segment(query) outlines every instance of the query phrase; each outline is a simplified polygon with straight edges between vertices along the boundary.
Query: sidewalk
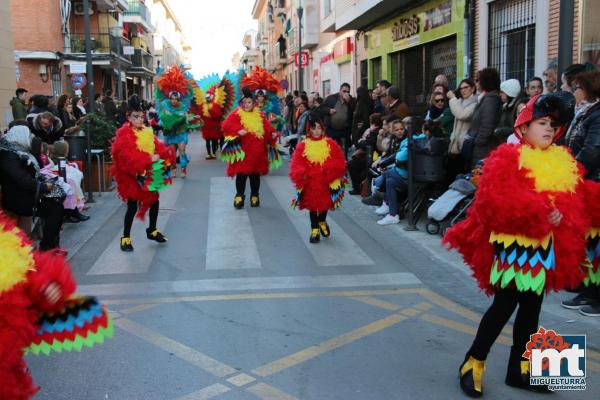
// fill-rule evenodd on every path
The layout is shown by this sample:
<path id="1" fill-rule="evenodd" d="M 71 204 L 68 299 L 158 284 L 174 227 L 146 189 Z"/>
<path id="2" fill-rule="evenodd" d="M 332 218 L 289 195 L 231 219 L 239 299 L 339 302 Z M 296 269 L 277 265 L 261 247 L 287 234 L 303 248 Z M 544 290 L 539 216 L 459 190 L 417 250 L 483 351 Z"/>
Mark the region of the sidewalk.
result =
<path id="1" fill-rule="evenodd" d="M 94 193 L 94 203 L 88 203 L 90 208 L 83 213 L 90 216 L 89 220 L 77 223 L 67 223 L 63 224 L 63 229 L 61 233 L 61 246 L 68 250 L 68 259 L 70 260 L 99 230 L 114 214 L 123 203 L 117 196 L 116 190 L 109 192 L 103 192 L 101 196 L 97 193 Z"/>
<path id="2" fill-rule="evenodd" d="M 342 209 L 345 213 L 359 221 L 362 227 L 374 237 L 381 237 L 381 242 L 389 242 L 389 235 L 393 234 L 400 242 L 405 250 L 408 243 L 410 249 L 424 253 L 431 261 L 431 265 L 425 266 L 409 266 L 413 273 L 419 277 L 424 283 L 440 294 L 460 304 L 481 314 L 485 312 L 491 300 L 480 291 L 471 275 L 469 267 L 463 263 L 462 259 L 456 251 L 448 251 L 441 244 L 441 236 L 428 234 L 425 229 L 426 221 L 426 216 L 421 219 L 417 231 L 405 231 L 407 224 L 404 219 L 399 225 L 379 226 L 376 222 L 380 217 L 375 214 L 374 207 L 363 204 L 360 196 L 348 196 Z M 544 301 L 540 318 L 540 325 L 563 334 L 587 334 L 588 347 L 600 351 L 600 318 L 586 317 L 576 311 L 563 308 L 560 302 L 575 295 L 564 292 L 546 294 Z"/>

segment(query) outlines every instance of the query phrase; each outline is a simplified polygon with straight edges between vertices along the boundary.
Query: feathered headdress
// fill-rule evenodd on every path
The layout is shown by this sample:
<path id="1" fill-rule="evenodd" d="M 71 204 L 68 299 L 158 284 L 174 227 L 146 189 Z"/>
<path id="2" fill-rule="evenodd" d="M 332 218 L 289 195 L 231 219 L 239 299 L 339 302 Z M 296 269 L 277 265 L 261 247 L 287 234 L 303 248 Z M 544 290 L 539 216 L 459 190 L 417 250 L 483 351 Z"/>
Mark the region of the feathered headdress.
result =
<path id="1" fill-rule="evenodd" d="M 181 94 L 181 96 L 185 98 L 190 96 L 192 91 L 190 79 L 185 75 L 177 65 L 169 67 L 157 80 L 156 83 L 162 95 L 167 99 L 173 91 Z"/>
<path id="2" fill-rule="evenodd" d="M 272 74 L 258 66 L 250 74 L 243 77 L 241 83 L 241 87 L 247 87 L 254 92 L 261 90 L 272 93 L 277 93 L 281 89 L 280 85 L 278 81 Z"/>

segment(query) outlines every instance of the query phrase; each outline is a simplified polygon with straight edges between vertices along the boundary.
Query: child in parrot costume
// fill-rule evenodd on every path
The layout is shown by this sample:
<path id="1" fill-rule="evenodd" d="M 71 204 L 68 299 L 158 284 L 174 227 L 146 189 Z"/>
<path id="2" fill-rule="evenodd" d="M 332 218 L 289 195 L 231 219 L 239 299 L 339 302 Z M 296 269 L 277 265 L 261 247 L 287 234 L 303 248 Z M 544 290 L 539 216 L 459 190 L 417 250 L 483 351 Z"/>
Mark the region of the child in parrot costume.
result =
<path id="1" fill-rule="evenodd" d="M 63 255 L 52 251 L 45 252 L 35 251 L 26 235 L 15 226 L 12 220 L 0 212 L 0 399 L 21 400 L 31 399 L 40 389 L 34 385 L 23 356 L 28 353 L 36 355 L 43 353 L 47 355 L 53 350 L 57 352 L 79 350 L 84 346 L 90 347 L 103 342 L 105 338 L 112 336 L 113 327 L 106 310 L 99 305 L 95 299 L 74 296 L 76 284 Z"/>
<path id="2" fill-rule="evenodd" d="M 517 307 L 513 338 L 505 381 L 507 385 L 533 391 L 548 392 L 547 386 L 530 385 L 529 378 L 530 361 L 525 359 L 526 345 L 537 329 L 544 292 L 577 287 L 585 277 L 583 263 L 585 259 L 585 235 L 589 228 L 589 221 L 584 206 L 583 170 L 566 148 L 552 144 L 564 133 L 565 124 L 573 117 L 574 99 L 571 93 L 560 92 L 533 97 L 515 121 L 515 133 L 522 143 L 500 145 L 485 161 L 474 203 L 470 208 L 466 219 L 451 228 L 443 238 L 443 242 L 458 250 L 469 265 L 480 287 L 489 295 L 494 295 L 493 302 L 482 318 L 474 341 L 459 369 L 460 386 L 469 397 L 480 397 L 483 393 L 482 382 L 486 359 L 492 345 Z"/>
<path id="3" fill-rule="evenodd" d="M 192 103 L 191 111 L 202 119 L 203 123 L 202 130 L 202 135 L 206 143 L 207 154 L 206 160 L 216 159 L 216 153 L 218 148 L 223 145 L 223 135 L 221 129 L 221 124 L 225 118 L 235 109 L 239 97 L 239 79 L 237 74 L 227 72 L 221 80 L 215 73 L 199 80 L 194 88 L 194 97 Z"/>
<path id="4" fill-rule="evenodd" d="M 330 236 L 330 228 L 326 221 L 328 211 L 339 207 L 344 197 L 344 189 L 347 182 L 345 177 L 346 163 L 344 155 L 338 144 L 332 139 L 325 136 L 325 125 L 318 115 L 311 113 L 308 117 L 307 138 L 299 144 L 293 155 L 290 166 L 290 177 L 297 191 L 297 196 L 292 202 L 292 208 L 308 209 L 309 213 L 311 226 L 310 243 L 319 243 L 321 234 L 324 238 Z"/>
<path id="5" fill-rule="evenodd" d="M 234 208 L 239 209 L 244 207 L 246 182 L 249 178 L 251 189 L 251 207 L 259 207 L 260 203 L 259 195 L 260 183 L 260 176 L 268 174 L 270 170 L 278 168 L 281 164 L 276 142 L 279 135 L 263 113 L 255 105 L 255 100 L 249 88 L 244 88 L 240 106 L 229 115 L 222 124 L 222 129 L 224 136 L 224 144 L 220 156 L 222 160 L 228 163 L 226 172 L 227 176 L 236 177 L 236 194 L 234 200 Z"/>
<path id="6" fill-rule="evenodd" d="M 267 116 L 267 118 L 278 132 L 282 132 L 285 122 L 282 116 L 281 108 L 278 93 L 281 89 L 280 84 L 272 74 L 259 66 L 256 66 L 249 75 L 244 76 L 241 81 L 242 87 L 248 87 L 254 94 L 258 108 Z"/>
<path id="7" fill-rule="evenodd" d="M 165 71 L 157 80 L 155 94 L 157 101 L 160 124 L 163 128 L 164 137 L 165 143 L 173 148 L 174 153 L 178 153 L 177 161 L 181 167 L 181 171 L 182 179 L 186 177 L 189 159 L 186 153 L 186 148 L 188 141 L 188 130 L 199 128 L 198 118 L 192 114 L 189 113 L 190 105 L 193 95 L 193 80 L 184 74 L 178 66 L 172 66 Z M 175 177 L 177 173 L 177 164 L 173 164 L 172 167 Z"/>
<path id="8" fill-rule="evenodd" d="M 146 238 L 162 243 L 168 240 L 156 227 L 159 210 L 159 192 L 171 185 L 171 168 L 175 163 L 175 158 L 172 149 L 166 146 L 155 137 L 151 128 L 144 125 L 144 113 L 138 95 L 132 95 L 128 102 L 127 120 L 117 132 L 111 150 L 113 163 L 111 173 L 117 183 L 117 190 L 120 198 L 127 203 L 127 210 L 124 221 L 124 231 L 120 243 L 121 251 L 133 251 L 130 233 L 132 224 L 137 211 L 137 217 L 143 220 L 146 212 L 150 209 L 150 220 Z"/>

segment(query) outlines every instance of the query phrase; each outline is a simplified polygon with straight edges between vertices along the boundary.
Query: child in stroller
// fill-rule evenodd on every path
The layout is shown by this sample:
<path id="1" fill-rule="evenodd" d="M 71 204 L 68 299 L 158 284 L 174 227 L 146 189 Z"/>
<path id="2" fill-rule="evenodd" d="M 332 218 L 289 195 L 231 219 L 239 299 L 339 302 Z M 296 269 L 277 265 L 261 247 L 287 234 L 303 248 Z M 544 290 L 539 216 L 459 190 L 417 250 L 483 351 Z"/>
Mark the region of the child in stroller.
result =
<path id="1" fill-rule="evenodd" d="M 465 175 L 458 175 L 456 179 L 442 195 L 436 199 L 433 199 L 428 209 L 428 216 L 429 220 L 426 227 L 428 233 L 434 235 L 439 233 L 443 236 L 448 228 L 465 218 L 467 210 L 473 202 L 478 180 L 481 175 L 483 164 L 481 160 L 470 173 Z"/>

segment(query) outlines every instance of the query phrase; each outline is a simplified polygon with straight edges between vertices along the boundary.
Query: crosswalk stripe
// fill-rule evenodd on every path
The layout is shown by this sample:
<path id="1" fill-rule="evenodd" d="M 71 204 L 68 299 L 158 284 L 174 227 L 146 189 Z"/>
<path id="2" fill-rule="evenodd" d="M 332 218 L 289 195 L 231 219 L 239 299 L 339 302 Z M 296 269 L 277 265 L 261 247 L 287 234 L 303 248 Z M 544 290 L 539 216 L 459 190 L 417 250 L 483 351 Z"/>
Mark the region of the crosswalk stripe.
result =
<path id="1" fill-rule="evenodd" d="M 328 220 L 332 234 L 330 238 L 322 238 L 319 245 L 309 244 L 308 237 L 310 233 L 310 223 L 307 211 L 292 210 L 290 206 L 290 202 L 295 192 L 292 184 L 288 177 L 282 176 L 268 176 L 265 180 L 272 191 L 294 227 L 303 240 L 302 240 L 318 266 L 326 267 L 339 266 L 373 265 L 374 262 L 343 229 L 330 218 Z"/>
<path id="2" fill-rule="evenodd" d="M 136 218 L 131 231 L 131 235 L 135 251 L 131 253 L 123 252 L 119 250 L 120 240 L 120 234 L 114 238 L 87 273 L 87 275 L 139 274 L 147 272 L 154 258 L 158 244 L 145 238 L 148 216 L 146 214 L 146 222 L 143 223 Z M 183 180 L 176 179 L 172 187 L 161 192 L 160 201 L 160 208 L 174 210 L 176 202 L 178 198 L 184 183 Z M 157 224 L 159 229 L 166 226 L 170 217 L 170 213 L 160 211 Z"/>
<path id="3" fill-rule="evenodd" d="M 248 214 L 245 209 L 237 210 L 233 208 L 233 198 L 235 194 L 234 182 L 228 177 L 217 177 L 211 179 L 208 226 L 206 261 L 206 270 L 221 270 L 261 268 L 262 266 Z"/>

